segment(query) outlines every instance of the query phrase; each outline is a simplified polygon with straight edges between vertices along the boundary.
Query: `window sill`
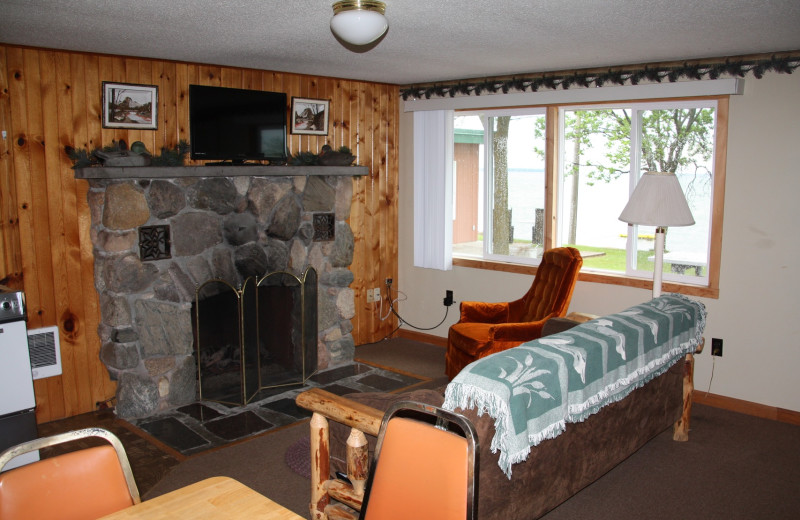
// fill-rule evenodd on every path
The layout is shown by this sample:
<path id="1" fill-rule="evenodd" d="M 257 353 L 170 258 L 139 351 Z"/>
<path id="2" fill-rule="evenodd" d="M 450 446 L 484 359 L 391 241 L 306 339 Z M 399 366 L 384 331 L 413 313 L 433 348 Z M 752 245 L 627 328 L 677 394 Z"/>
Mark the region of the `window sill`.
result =
<path id="1" fill-rule="evenodd" d="M 523 274 L 535 275 L 537 267 L 527 265 L 493 261 L 481 259 L 453 258 L 453 266 Z M 583 272 L 579 273 L 579 281 L 583 282 L 598 283 L 639 288 L 652 290 L 652 280 L 633 278 L 615 274 L 594 272 Z M 662 285 L 662 291 L 678 293 L 690 296 L 718 299 L 719 295 L 719 289 L 711 286 L 701 286 L 664 281 Z"/>

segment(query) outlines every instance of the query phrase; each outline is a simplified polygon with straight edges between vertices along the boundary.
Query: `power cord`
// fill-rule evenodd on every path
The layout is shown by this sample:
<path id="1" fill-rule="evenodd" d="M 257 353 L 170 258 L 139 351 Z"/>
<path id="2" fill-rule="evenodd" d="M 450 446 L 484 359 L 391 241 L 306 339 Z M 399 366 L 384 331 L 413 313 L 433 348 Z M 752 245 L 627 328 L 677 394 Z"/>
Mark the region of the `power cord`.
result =
<path id="1" fill-rule="evenodd" d="M 383 306 L 384 300 L 382 297 L 380 301 L 379 313 L 379 317 L 381 321 L 385 321 L 392 313 L 393 304 L 396 303 L 407 300 L 407 296 L 403 293 L 397 289 L 397 298 L 392 299 L 391 294 L 392 289 L 391 287 L 391 283 L 387 283 L 387 300 L 389 303 L 389 308 L 384 316 L 383 311 Z M 400 319 L 401 326 L 404 320 Z"/>
<path id="2" fill-rule="evenodd" d="M 712 371 L 705 397 L 707 398 L 710 392 L 710 390 L 714 375 L 715 361 L 716 356 L 711 356 L 712 358 Z"/>
<path id="3" fill-rule="evenodd" d="M 388 318 L 390 314 L 394 314 L 398 318 L 399 322 L 398 328 L 404 324 L 405 324 L 417 330 L 427 331 L 435 329 L 446 321 L 449 310 L 449 306 L 446 306 L 446 311 L 444 316 L 439 323 L 432 327 L 418 327 L 404 319 L 397 311 L 394 306 L 395 302 L 403 301 L 407 299 L 401 291 L 397 291 L 398 295 L 398 298 L 392 300 L 391 293 L 392 289 L 391 286 L 391 282 L 387 280 L 387 290 L 389 306 L 389 310 L 385 317 L 381 316 L 381 320 Z M 381 300 L 381 308 L 380 312 L 382 313 L 383 297 Z M 402 294 L 403 300 L 399 299 Z"/>

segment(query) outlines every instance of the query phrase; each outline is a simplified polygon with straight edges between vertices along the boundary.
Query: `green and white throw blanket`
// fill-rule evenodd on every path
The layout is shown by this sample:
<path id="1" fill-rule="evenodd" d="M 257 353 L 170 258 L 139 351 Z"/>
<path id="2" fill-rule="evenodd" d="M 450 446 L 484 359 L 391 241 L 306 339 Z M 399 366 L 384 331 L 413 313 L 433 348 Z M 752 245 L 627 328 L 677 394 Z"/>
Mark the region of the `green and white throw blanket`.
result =
<path id="1" fill-rule="evenodd" d="M 666 294 L 616 314 L 602 317 L 569 329 L 475 361 L 463 369 L 447 387 L 443 407 L 448 410 L 476 408 L 480 416 L 486 411 L 495 421 L 495 433 L 490 446 L 493 453 L 500 449 L 499 465 L 510 479 L 512 465 L 526 460 L 531 447 L 564 431 L 567 423 L 581 422 L 608 404 L 618 401 L 666 371 L 682 357 L 695 351 L 702 339 L 706 313 L 704 305 L 678 294 Z"/>

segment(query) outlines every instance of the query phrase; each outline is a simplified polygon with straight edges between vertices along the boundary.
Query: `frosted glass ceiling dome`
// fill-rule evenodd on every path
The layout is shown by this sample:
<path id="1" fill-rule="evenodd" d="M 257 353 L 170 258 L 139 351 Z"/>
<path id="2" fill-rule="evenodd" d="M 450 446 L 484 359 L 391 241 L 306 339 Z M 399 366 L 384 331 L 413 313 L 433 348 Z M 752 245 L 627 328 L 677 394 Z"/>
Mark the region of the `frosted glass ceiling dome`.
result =
<path id="1" fill-rule="evenodd" d="M 388 23 L 384 15 L 385 11 L 385 3 L 377 0 L 343 0 L 333 4 L 334 15 L 331 21 L 330 26 L 335 35 L 346 42 L 356 45 L 366 45 L 373 42 L 382 36 L 388 28 Z"/>

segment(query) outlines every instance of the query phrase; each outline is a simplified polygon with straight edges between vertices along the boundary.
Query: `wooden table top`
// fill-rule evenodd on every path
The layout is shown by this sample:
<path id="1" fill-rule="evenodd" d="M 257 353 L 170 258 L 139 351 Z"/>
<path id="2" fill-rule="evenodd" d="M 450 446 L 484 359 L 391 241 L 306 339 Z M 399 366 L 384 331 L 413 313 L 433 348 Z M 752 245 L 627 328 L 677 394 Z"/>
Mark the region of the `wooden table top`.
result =
<path id="1" fill-rule="evenodd" d="M 190 485 L 103 517 L 104 520 L 145 519 L 149 520 L 200 519 L 230 519 L 303 520 L 303 518 L 232 478 L 226 477 L 214 477 Z"/>

